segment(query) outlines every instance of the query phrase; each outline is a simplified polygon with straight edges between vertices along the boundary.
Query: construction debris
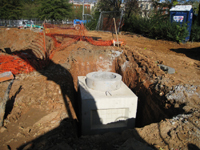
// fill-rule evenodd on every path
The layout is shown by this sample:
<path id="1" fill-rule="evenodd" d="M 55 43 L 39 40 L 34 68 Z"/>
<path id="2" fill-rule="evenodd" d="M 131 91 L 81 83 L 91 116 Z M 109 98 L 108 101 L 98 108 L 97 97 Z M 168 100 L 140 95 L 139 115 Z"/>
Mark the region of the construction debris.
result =
<path id="1" fill-rule="evenodd" d="M 12 79 L 14 79 L 14 77 L 11 71 L 6 72 L 2 73 L 0 75 L 0 82 Z"/>
<path id="2" fill-rule="evenodd" d="M 158 65 L 160 68 L 161 69 L 167 73 L 170 74 L 174 74 L 175 73 L 175 69 L 165 65 L 161 64 Z"/>

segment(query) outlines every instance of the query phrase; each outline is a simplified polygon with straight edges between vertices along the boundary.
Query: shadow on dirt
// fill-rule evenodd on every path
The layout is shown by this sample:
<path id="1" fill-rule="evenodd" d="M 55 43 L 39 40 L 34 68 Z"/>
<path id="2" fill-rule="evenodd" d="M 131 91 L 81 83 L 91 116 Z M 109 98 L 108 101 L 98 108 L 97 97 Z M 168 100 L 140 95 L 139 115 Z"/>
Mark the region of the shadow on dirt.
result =
<path id="1" fill-rule="evenodd" d="M 7 118 L 8 114 L 10 114 L 13 108 L 15 99 L 18 94 L 19 94 L 22 89 L 22 87 L 21 85 L 17 91 L 14 96 L 13 95 L 9 101 L 7 101 L 6 106 L 5 112 L 4 119 Z"/>
<path id="2" fill-rule="evenodd" d="M 117 148 L 115 147 L 120 147 L 130 136 L 126 137 L 122 137 L 121 133 L 106 133 L 101 135 L 87 136 L 79 136 L 81 131 L 80 126 L 79 118 L 77 118 L 75 110 L 80 109 L 76 106 L 79 105 L 77 92 L 75 90 L 73 82 L 73 78 L 70 72 L 59 64 L 55 64 L 52 60 L 48 60 L 48 66 L 41 70 L 35 68 L 41 75 L 46 76 L 48 80 L 52 81 L 59 85 L 62 93 L 62 97 L 67 111 L 70 118 L 64 118 L 60 123 L 58 127 L 42 135 L 33 140 L 26 143 L 17 148 L 19 150 L 53 150 L 57 149 L 62 150 L 68 150 L 75 149 L 80 150 L 99 149 L 106 149 L 113 150 Z M 132 129 L 133 135 L 131 137 L 136 139 L 145 145 L 148 145 L 139 135 L 135 129 Z M 14 103 L 15 96 L 20 92 L 21 88 L 20 87 L 17 93 L 13 96 L 12 103 Z M 97 116 L 97 122 L 103 126 L 101 119 Z M 44 61 L 38 58 L 38 62 L 42 63 Z M 34 64 L 30 64 L 32 67 L 37 66 L 34 61 Z M 94 101 L 91 101 L 92 105 L 96 105 Z M 30 53 L 30 49 L 27 49 L 27 53 Z M 26 50 L 20 51 L 26 54 Z M 34 54 L 32 57 L 33 58 L 37 57 Z M 20 58 L 24 59 L 23 57 Z"/>
<path id="3" fill-rule="evenodd" d="M 4 48 L 4 50 L 0 49 L 0 51 L 8 54 L 12 54 L 11 49 L 9 48 Z"/>
<path id="4" fill-rule="evenodd" d="M 132 87 L 131 89 L 138 97 L 138 103 L 136 121 L 136 127 L 143 127 L 150 124 L 155 123 L 157 123 L 168 118 L 172 118 L 172 117 L 182 113 L 185 113 L 185 110 L 182 108 L 186 105 L 184 104 L 180 104 L 179 107 L 175 107 L 174 104 L 170 103 L 171 102 L 166 102 L 167 100 L 165 96 L 166 95 L 160 96 L 159 93 L 154 90 L 157 84 L 157 83 L 150 85 L 150 88 L 147 89 L 143 84 L 143 83 L 138 81 L 133 89 Z"/>
<path id="5" fill-rule="evenodd" d="M 196 145 L 192 144 L 188 144 L 188 150 L 200 150 Z"/>
<path id="6" fill-rule="evenodd" d="M 196 47 L 196 48 L 187 49 L 183 48 L 177 49 L 170 49 L 170 50 L 175 52 L 178 53 L 182 53 L 186 55 L 186 56 L 196 60 L 199 60 L 200 62 L 200 56 L 199 58 L 200 54 L 200 47 Z"/>

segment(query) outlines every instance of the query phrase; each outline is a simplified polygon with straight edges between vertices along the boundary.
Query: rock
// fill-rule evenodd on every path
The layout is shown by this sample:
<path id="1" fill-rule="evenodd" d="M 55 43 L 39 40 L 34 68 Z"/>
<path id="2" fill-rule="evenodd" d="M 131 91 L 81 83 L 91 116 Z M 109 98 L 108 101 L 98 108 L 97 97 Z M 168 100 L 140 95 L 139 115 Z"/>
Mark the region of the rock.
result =
<path id="1" fill-rule="evenodd" d="M 165 65 L 161 64 L 158 65 L 160 68 L 161 69 L 169 74 L 174 74 L 175 73 L 175 69 Z"/>
<path id="2" fill-rule="evenodd" d="M 32 148 L 33 144 L 34 143 L 29 143 L 21 150 L 30 150 Z"/>
<path id="3" fill-rule="evenodd" d="M 6 131 L 8 130 L 4 127 L 1 127 L 0 129 L 0 133 L 4 133 L 2 132 Z"/>
<path id="4" fill-rule="evenodd" d="M 61 113 L 60 117 L 62 120 L 66 118 L 69 118 L 68 114 L 66 113 L 68 112 L 64 112 L 62 113 Z"/>
<path id="5" fill-rule="evenodd" d="M 51 121 L 51 125 L 52 124 L 56 123 L 56 120 Z"/>
<path id="6" fill-rule="evenodd" d="M 178 134 L 179 139 L 183 141 L 189 138 L 188 133 L 180 132 Z"/>
<path id="7" fill-rule="evenodd" d="M 16 136 L 19 137 L 25 137 L 24 134 L 23 134 L 19 132 L 19 134 L 18 132 Z"/>
<path id="8" fill-rule="evenodd" d="M 55 111 L 57 112 L 53 112 L 47 115 L 42 118 L 37 122 L 32 126 L 34 126 L 42 124 L 47 123 L 51 121 L 58 115 L 59 111 Z"/>

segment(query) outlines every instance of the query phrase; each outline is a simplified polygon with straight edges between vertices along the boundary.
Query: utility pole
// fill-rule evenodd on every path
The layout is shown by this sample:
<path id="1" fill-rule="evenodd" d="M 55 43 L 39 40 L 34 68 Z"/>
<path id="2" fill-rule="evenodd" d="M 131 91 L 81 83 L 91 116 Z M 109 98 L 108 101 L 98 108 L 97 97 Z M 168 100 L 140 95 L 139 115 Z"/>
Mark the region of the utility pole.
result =
<path id="1" fill-rule="evenodd" d="M 84 0 L 83 1 L 83 11 L 82 16 L 82 20 L 84 20 Z"/>

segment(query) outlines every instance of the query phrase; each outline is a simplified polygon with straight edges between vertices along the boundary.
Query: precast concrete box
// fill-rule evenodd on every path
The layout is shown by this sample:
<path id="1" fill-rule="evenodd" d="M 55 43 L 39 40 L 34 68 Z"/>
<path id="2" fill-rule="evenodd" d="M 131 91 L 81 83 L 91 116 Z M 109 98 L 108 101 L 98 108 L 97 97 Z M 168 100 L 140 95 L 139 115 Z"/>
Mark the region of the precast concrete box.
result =
<path id="1" fill-rule="evenodd" d="M 95 79 L 92 82 L 91 73 L 86 76 L 78 76 L 78 82 L 80 98 L 80 111 L 79 116 L 81 124 L 81 134 L 84 135 L 99 134 L 112 131 L 119 132 L 129 128 L 134 128 L 136 116 L 137 108 L 138 97 L 121 81 L 119 82 L 121 79 L 118 74 L 114 73 L 107 72 L 100 75 L 97 75 L 98 72 L 93 72 L 92 75 L 95 78 L 101 78 L 99 80 Z M 98 87 L 97 83 L 101 81 L 100 86 L 104 87 Z M 101 90 L 105 88 L 105 91 Z"/>

